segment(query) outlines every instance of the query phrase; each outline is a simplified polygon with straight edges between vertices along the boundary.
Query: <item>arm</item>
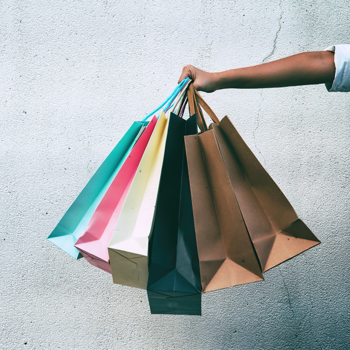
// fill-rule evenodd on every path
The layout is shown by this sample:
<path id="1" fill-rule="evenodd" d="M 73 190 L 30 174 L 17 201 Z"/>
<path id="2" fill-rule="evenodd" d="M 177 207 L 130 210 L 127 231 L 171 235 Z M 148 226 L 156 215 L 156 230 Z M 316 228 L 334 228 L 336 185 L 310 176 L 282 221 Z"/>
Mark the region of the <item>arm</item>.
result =
<path id="1" fill-rule="evenodd" d="M 231 88 L 265 88 L 291 86 L 300 85 L 319 84 L 333 81 L 335 72 L 334 53 L 327 51 L 321 51 L 319 52 L 310 52 L 302 53 L 271 62 L 251 67 L 234 69 L 216 73 L 211 73 L 205 72 L 191 65 L 184 67 L 180 77 L 179 82 L 188 76 L 194 81 L 194 85 L 199 91 L 212 92 L 220 89 Z"/>

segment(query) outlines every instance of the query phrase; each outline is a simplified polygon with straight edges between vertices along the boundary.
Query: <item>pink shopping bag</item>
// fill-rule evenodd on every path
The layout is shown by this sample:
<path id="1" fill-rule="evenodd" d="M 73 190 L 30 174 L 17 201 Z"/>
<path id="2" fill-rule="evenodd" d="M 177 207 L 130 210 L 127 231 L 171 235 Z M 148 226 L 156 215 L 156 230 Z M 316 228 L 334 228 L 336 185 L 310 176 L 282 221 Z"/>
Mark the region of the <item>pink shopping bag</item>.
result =
<path id="1" fill-rule="evenodd" d="M 75 246 L 89 263 L 111 274 L 111 270 L 109 262 L 108 247 L 114 228 L 116 225 L 123 205 L 137 169 L 150 138 L 157 122 L 157 118 L 153 117 L 135 145 L 111 184 L 90 220 L 85 232 L 77 241 Z"/>

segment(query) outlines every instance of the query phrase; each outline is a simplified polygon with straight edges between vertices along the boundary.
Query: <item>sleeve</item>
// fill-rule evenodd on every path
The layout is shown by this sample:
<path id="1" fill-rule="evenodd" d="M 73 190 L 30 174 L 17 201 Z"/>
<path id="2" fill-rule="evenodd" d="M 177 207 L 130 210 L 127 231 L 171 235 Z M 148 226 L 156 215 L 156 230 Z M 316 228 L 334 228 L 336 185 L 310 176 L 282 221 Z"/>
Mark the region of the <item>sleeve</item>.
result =
<path id="1" fill-rule="evenodd" d="M 331 92 L 350 92 L 350 45 L 336 45 L 328 47 L 324 50 L 334 52 L 335 74 L 334 81 L 325 84 L 328 91 Z"/>

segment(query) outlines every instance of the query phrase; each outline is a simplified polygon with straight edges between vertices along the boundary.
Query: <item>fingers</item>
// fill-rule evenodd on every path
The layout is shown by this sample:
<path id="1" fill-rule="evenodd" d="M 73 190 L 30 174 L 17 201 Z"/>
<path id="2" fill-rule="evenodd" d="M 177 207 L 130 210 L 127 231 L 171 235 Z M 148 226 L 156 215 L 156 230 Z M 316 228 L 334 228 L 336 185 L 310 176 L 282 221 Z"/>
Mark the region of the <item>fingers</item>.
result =
<path id="1" fill-rule="evenodd" d="M 179 84 L 182 80 L 187 78 L 188 77 L 194 81 L 195 79 L 195 75 L 193 73 L 195 69 L 192 65 L 188 65 L 183 68 L 182 73 L 178 81 Z"/>
<path id="2" fill-rule="evenodd" d="M 192 65 L 188 65 L 183 68 L 182 73 L 179 79 L 178 83 L 179 83 L 184 79 L 188 77 L 193 81 L 193 86 L 199 91 L 212 92 L 216 90 L 215 86 L 214 77 L 213 73 L 209 73 L 197 68 Z"/>

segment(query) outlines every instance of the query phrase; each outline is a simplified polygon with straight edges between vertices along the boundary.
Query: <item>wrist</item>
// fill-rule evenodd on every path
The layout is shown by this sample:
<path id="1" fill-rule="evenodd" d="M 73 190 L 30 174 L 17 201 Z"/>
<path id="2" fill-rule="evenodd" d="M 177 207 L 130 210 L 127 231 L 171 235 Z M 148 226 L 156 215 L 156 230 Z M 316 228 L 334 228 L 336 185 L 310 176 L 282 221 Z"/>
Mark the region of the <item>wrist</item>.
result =
<path id="1" fill-rule="evenodd" d="M 224 72 L 213 72 L 215 73 L 211 73 L 212 88 L 212 92 L 213 91 L 219 90 L 224 88 L 223 83 L 223 77 L 222 73 Z"/>
<path id="2" fill-rule="evenodd" d="M 234 70 L 231 70 L 215 73 L 215 77 L 213 78 L 215 82 L 214 84 L 215 86 L 215 90 L 217 90 L 229 88 L 235 88 L 239 87 L 237 71 L 233 69 Z"/>

